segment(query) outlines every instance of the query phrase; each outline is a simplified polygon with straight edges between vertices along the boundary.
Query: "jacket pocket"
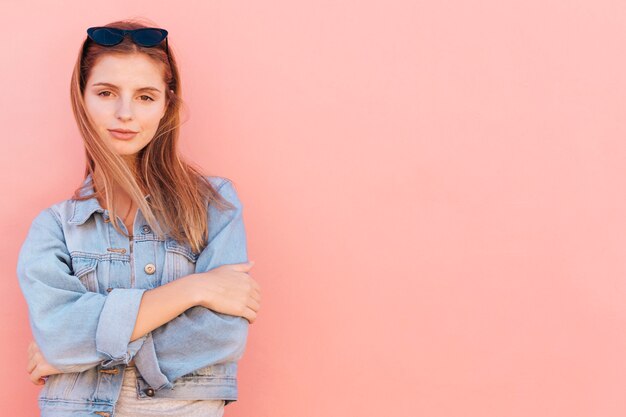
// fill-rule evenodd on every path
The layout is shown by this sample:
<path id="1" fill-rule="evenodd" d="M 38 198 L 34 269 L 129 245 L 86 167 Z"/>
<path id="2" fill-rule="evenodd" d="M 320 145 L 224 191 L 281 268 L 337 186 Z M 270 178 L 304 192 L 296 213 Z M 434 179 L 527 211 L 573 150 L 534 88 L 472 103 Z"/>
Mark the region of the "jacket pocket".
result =
<path id="1" fill-rule="evenodd" d="M 88 291 L 93 292 L 99 292 L 99 289 L 97 275 L 97 266 L 98 260 L 94 258 L 82 257 L 72 257 L 72 264 L 74 271 L 74 275 L 78 278 Z"/>
<path id="2" fill-rule="evenodd" d="M 194 273 L 197 259 L 199 254 L 194 253 L 189 245 L 180 243 L 168 238 L 165 242 L 165 259 L 162 280 L 162 284 L 170 282 L 184 276 Z"/>

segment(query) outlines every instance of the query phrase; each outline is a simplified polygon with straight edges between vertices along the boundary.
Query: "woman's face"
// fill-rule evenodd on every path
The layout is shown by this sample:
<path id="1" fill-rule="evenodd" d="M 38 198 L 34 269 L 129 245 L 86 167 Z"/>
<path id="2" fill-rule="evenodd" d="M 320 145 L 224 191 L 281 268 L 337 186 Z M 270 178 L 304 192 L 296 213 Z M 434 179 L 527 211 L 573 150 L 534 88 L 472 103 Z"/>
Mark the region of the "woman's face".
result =
<path id="1" fill-rule="evenodd" d="M 163 80 L 163 70 L 160 65 L 144 54 L 120 55 L 109 54 L 100 58 L 92 69 L 86 84 L 84 94 L 86 110 L 102 140 L 106 141 L 117 153 L 129 161 L 153 139 L 160 121 L 167 111 L 165 90 L 167 86 Z M 129 130 L 138 133 L 124 137 L 111 131 L 116 129 Z"/>

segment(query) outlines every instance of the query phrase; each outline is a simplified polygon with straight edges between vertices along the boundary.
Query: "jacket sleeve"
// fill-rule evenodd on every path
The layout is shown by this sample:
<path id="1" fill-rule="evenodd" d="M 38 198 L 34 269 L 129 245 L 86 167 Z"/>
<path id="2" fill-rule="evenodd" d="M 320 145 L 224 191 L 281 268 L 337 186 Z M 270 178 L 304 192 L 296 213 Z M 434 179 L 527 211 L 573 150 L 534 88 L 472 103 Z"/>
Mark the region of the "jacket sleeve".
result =
<path id="1" fill-rule="evenodd" d="M 73 273 L 70 255 L 66 246 L 61 220 L 51 207 L 40 212 L 33 221 L 18 254 L 17 273 L 19 285 L 28 306 L 29 320 L 34 339 L 48 363 L 63 372 L 81 372 L 98 365 L 110 367 L 120 364 L 128 364 L 145 340 L 145 336 L 130 342 L 141 300 L 145 289 L 114 289 L 107 296 L 88 290 Z"/>
<path id="2" fill-rule="evenodd" d="M 243 317 L 222 314 L 201 306 L 194 306 L 175 318 L 147 334 L 146 340 L 135 356 L 135 364 L 145 381 L 154 389 L 173 388 L 173 382 L 176 378 L 204 367 L 219 363 L 239 360 L 243 355 L 247 339 L 249 322 Z M 219 211 L 209 206 L 209 216 L 214 216 L 210 223 L 208 244 L 199 255 L 196 261 L 196 273 L 205 272 L 225 264 L 243 263 L 248 261 L 246 235 L 242 215 L 243 207 L 232 184 L 228 179 L 218 189 L 219 193 L 236 207 L 235 209 Z"/>

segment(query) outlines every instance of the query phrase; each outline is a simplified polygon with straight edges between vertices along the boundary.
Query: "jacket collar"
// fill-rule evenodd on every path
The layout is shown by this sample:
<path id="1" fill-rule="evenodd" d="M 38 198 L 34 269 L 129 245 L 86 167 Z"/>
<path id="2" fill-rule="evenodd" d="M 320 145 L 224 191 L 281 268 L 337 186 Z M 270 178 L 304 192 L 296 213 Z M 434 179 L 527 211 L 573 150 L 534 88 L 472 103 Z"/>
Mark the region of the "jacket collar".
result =
<path id="1" fill-rule="evenodd" d="M 95 196 L 85 200 L 73 200 L 73 213 L 71 217 L 67 222 L 71 224 L 81 225 L 89 219 L 94 212 L 104 213 L 109 211 L 102 207 Z M 93 188 L 87 188 L 80 190 L 79 194 L 81 197 L 89 193 L 93 192 Z M 90 172 L 81 185 L 84 186 L 92 181 L 92 176 Z M 151 194 L 147 194 L 144 198 L 149 198 Z"/>

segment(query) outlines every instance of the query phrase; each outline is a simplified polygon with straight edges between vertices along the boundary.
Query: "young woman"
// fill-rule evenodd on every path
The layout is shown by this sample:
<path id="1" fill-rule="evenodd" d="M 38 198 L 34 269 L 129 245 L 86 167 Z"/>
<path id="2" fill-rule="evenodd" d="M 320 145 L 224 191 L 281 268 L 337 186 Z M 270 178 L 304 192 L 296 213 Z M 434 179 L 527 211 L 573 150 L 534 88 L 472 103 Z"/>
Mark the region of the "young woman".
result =
<path id="1" fill-rule="evenodd" d="M 33 221 L 19 253 L 17 271 L 20 287 L 27 303 L 34 340 L 29 346 L 27 370 L 33 382 L 43 386 L 38 398 L 42 416 L 98 414 L 105 417 L 148 416 L 222 416 L 226 404 L 237 400 L 237 364 L 245 349 L 249 324 L 255 320 L 260 307 L 260 286 L 250 275 L 252 263 L 248 262 L 241 202 L 230 179 L 205 175 L 180 157 L 178 147 L 181 100 L 181 83 L 175 57 L 168 44 L 167 31 L 134 21 L 119 21 L 100 27 L 89 28 L 72 75 L 71 103 L 86 150 L 85 178 L 72 197 L 41 210 Z"/>

